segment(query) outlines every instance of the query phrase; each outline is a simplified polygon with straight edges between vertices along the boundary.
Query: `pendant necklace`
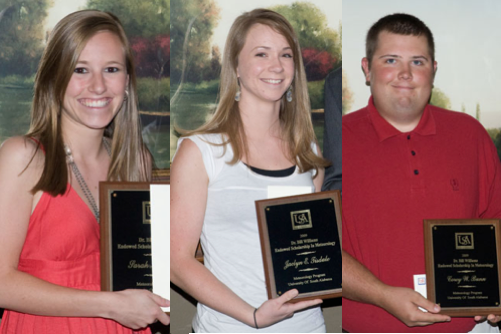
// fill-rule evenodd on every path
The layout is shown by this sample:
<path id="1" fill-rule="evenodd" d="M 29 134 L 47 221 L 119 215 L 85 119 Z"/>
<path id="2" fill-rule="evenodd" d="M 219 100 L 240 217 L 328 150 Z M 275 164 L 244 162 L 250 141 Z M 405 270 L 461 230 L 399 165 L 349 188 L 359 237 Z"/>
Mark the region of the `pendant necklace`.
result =
<path id="1" fill-rule="evenodd" d="M 64 148 L 67 162 L 70 166 L 75 177 L 89 204 L 98 223 L 100 222 L 99 215 L 99 209 L 93 196 L 85 181 L 76 164 L 72 155 L 71 149 L 64 143 Z M 109 156 L 111 156 L 111 150 L 110 145 L 107 140 L 103 140 L 103 144 Z"/>

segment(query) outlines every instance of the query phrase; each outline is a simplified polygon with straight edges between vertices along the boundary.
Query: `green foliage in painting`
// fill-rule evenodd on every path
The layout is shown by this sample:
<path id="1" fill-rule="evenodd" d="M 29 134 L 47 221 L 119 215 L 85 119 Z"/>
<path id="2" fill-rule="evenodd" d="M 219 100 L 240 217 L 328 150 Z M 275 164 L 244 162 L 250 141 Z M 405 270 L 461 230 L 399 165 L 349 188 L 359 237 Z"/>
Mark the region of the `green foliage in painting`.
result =
<path id="1" fill-rule="evenodd" d="M 35 75 L 28 77 L 17 75 L 6 75 L 8 76 L 4 76 L 0 77 L 0 85 L 9 88 L 17 88 L 32 89 L 34 84 L 34 79 Z"/>
<path id="2" fill-rule="evenodd" d="M 203 81 L 199 83 L 192 83 L 188 82 L 183 85 L 183 91 L 189 94 L 192 93 L 208 95 L 216 96 L 219 92 L 219 88 L 220 82 L 219 78 L 213 80 L 207 81 Z M 173 91 L 178 89 L 179 85 L 175 85 L 177 86 L 172 86 Z"/>
<path id="3" fill-rule="evenodd" d="M 307 83 L 308 87 L 309 98 L 310 98 L 311 109 L 320 109 L 324 108 L 324 88 L 325 80 L 320 80 L 318 81 L 310 81 Z"/>
<path id="4" fill-rule="evenodd" d="M 159 35 L 170 34 L 170 0 L 150 0 L 146 1 L 130 0 L 89 0 L 88 4 L 88 8 L 111 12 L 119 18 L 129 38 L 140 36 L 146 38 L 150 38 Z"/>
<path id="5" fill-rule="evenodd" d="M 451 109 L 451 102 L 448 96 L 438 88 L 433 88 L 431 97 L 430 101 L 430 105 L 431 104 L 438 107 L 446 109 Z"/>
<path id="6" fill-rule="evenodd" d="M 501 128 L 497 128 L 493 129 L 487 129 L 487 131 L 492 139 L 497 149 L 498 156 L 500 157 L 500 161 L 501 159 Z"/>
<path id="7" fill-rule="evenodd" d="M 168 78 L 157 79 L 151 78 L 139 78 L 137 82 L 137 87 L 139 99 L 139 107 L 141 111 L 170 111 L 170 79 Z"/>
<path id="8" fill-rule="evenodd" d="M 328 73 L 341 65 L 342 57 L 342 49 L 341 34 L 327 26 L 327 18 L 323 12 L 313 4 L 306 2 L 296 2 L 290 5 L 278 5 L 269 8 L 285 16 L 293 27 L 298 37 L 307 74 L 308 80 L 317 80 L 324 79 Z"/>
<path id="9" fill-rule="evenodd" d="M 31 1 L 13 0 L 0 0 L 0 75 L 15 75 L 30 76 L 35 72 L 42 53 L 43 47 L 42 42 L 46 36 L 43 25 L 50 2 L 49 0 L 35 0 Z"/>
<path id="10" fill-rule="evenodd" d="M 342 73 L 342 114 L 345 115 L 347 111 L 349 111 L 351 108 L 354 101 L 353 91 L 349 88 L 349 83 L 344 71 Z"/>
<path id="11" fill-rule="evenodd" d="M 171 0 L 171 44 L 172 42 L 171 55 L 172 60 L 170 69 L 173 82 L 177 83 L 190 82 L 199 83 L 202 79 L 209 80 L 219 77 L 220 65 L 220 51 L 216 48 L 211 48 L 211 37 L 220 17 L 220 10 L 217 6 L 215 0 Z"/>

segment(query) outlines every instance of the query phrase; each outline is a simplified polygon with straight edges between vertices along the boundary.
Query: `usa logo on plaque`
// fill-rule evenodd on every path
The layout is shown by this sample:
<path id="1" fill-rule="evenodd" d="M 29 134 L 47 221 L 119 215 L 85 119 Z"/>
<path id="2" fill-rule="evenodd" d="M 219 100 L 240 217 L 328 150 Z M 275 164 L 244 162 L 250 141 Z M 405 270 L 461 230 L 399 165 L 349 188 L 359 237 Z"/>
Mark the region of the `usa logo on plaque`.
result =
<path id="1" fill-rule="evenodd" d="M 474 246 L 473 233 L 455 233 L 456 245 L 456 249 L 474 249 Z"/>
<path id="2" fill-rule="evenodd" d="M 142 209 L 143 215 L 143 224 L 151 224 L 151 202 L 149 201 L 143 201 L 142 203 L 143 211 Z"/>
<path id="3" fill-rule="evenodd" d="M 306 210 L 294 211 L 291 212 L 291 216 L 292 226 L 293 230 L 312 228 L 311 214 L 309 209 Z"/>

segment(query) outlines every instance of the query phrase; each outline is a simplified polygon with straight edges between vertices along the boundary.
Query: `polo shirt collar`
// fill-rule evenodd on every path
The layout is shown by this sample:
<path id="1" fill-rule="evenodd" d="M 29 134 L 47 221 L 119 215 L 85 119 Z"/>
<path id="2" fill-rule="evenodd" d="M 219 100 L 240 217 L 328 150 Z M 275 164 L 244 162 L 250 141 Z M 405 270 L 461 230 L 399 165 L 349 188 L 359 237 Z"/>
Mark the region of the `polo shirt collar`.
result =
<path id="1" fill-rule="evenodd" d="M 381 142 L 388 138 L 402 134 L 399 130 L 394 127 L 389 123 L 380 115 L 375 106 L 373 100 L 372 95 L 369 100 L 368 109 L 371 120 L 380 142 Z M 409 133 L 416 133 L 424 136 L 436 134 L 436 124 L 429 104 L 427 104 L 425 108 L 422 116 L 416 128 Z"/>

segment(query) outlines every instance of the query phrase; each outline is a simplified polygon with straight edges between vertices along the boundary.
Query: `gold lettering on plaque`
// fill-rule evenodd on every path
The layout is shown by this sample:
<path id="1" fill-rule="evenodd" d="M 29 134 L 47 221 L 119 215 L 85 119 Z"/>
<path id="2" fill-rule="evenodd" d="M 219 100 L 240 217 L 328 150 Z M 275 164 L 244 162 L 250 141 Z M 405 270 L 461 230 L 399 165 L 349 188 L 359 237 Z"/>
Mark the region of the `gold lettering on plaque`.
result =
<path id="1" fill-rule="evenodd" d="M 469 232 L 456 232 L 455 235 L 456 245 L 456 249 L 474 249 L 474 244 L 473 233 Z"/>
<path id="2" fill-rule="evenodd" d="M 291 212 L 291 216 L 292 226 L 293 230 L 297 230 L 301 229 L 312 228 L 312 223 L 310 209 L 305 209 L 307 210 L 293 211 Z"/>
<path id="3" fill-rule="evenodd" d="M 142 202 L 143 212 L 143 224 L 151 224 L 151 205 L 150 201 L 144 201 Z"/>

